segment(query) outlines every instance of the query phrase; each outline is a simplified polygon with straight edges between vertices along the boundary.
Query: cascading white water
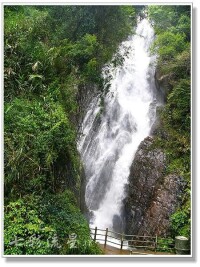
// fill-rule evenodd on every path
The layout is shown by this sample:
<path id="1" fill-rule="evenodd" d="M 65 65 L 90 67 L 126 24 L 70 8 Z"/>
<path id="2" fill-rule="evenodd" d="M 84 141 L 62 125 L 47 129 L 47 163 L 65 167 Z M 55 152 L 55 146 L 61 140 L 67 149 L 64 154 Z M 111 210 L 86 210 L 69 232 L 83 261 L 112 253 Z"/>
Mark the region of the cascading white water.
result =
<path id="1" fill-rule="evenodd" d="M 155 61 L 155 57 L 150 56 L 149 49 L 153 39 L 154 33 L 147 19 L 144 19 L 138 23 L 135 35 L 131 37 L 121 45 L 119 50 L 121 55 L 124 55 L 124 62 L 122 66 L 115 68 L 111 65 L 104 69 L 104 77 L 109 70 L 112 75 L 110 90 L 105 99 L 105 105 L 103 114 L 99 115 L 99 102 L 98 98 L 94 99 L 90 106 L 83 123 L 83 134 L 79 141 L 78 146 L 84 165 L 87 181 L 85 198 L 88 209 L 91 210 L 90 225 L 103 229 L 107 228 L 116 230 L 116 228 L 122 227 L 122 207 L 125 196 L 125 186 L 127 183 L 131 165 L 136 151 L 141 141 L 150 134 L 150 130 L 155 118 L 155 103 L 154 92 L 155 88 L 154 81 L 154 67 L 152 63 Z"/>

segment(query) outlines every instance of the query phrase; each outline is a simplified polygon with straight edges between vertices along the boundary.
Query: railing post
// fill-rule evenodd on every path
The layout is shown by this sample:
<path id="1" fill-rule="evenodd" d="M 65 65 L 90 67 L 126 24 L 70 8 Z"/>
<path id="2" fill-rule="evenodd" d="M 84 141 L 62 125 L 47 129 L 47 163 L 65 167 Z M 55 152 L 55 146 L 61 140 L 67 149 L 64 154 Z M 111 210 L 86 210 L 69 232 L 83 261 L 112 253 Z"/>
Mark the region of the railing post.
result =
<path id="1" fill-rule="evenodd" d="M 94 237 L 94 241 L 96 241 L 97 231 L 97 227 L 95 227 Z"/>
<path id="2" fill-rule="evenodd" d="M 158 239 L 157 241 L 157 236 L 156 234 L 155 241 L 155 251 L 157 251 L 157 245 Z"/>
<path id="3" fill-rule="evenodd" d="M 108 234 L 108 228 L 106 228 L 105 240 L 104 247 L 106 247 L 107 238 Z"/>
<path id="4" fill-rule="evenodd" d="M 125 234 L 122 234 L 121 239 L 121 249 L 120 247 L 121 251 L 123 247 L 124 235 Z"/>

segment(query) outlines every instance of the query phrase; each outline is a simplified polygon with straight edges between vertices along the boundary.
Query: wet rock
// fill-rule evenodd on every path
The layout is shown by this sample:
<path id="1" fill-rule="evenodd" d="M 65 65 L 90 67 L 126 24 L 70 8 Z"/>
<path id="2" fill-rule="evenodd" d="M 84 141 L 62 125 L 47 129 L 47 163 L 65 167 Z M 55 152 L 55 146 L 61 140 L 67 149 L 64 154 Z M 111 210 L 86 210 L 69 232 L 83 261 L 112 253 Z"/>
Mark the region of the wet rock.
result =
<path id="1" fill-rule="evenodd" d="M 176 175 L 172 174 L 165 176 L 166 158 L 164 152 L 160 149 L 154 147 L 153 137 L 147 137 L 140 145 L 137 151 L 133 162 L 131 168 L 129 180 L 129 184 L 127 187 L 127 197 L 125 200 L 126 228 L 126 232 L 129 234 L 137 234 L 141 235 L 145 234 L 154 235 L 156 234 L 161 235 L 167 234 L 169 230 L 169 217 L 175 210 L 178 204 L 178 197 L 182 188 L 182 178 Z"/>
<path id="2" fill-rule="evenodd" d="M 113 218 L 113 228 L 115 232 L 122 232 L 123 230 L 123 222 L 122 218 L 118 215 L 114 215 Z"/>
<path id="3" fill-rule="evenodd" d="M 97 85 L 93 83 L 86 83 L 88 84 L 80 85 L 76 88 L 73 89 L 77 91 L 76 97 L 78 110 L 78 111 L 76 115 L 73 119 L 75 124 L 77 128 L 78 135 L 81 135 L 82 133 L 82 127 L 83 120 L 86 114 L 88 107 L 94 98 L 98 95 L 99 95 L 99 89 Z"/>
<path id="4" fill-rule="evenodd" d="M 179 176 L 171 174 L 172 175 L 165 176 L 163 180 L 163 184 L 159 185 L 155 191 L 153 198 L 153 200 L 150 204 L 146 211 L 143 221 L 143 225 L 139 228 L 138 234 L 147 234 L 154 235 L 156 234 L 162 236 L 168 234 L 170 224 L 169 220 L 170 216 L 175 210 L 179 201 L 178 199 L 178 195 L 181 189 L 182 182 L 182 178 Z"/>
<path id="5" fill-rule="evenodd" d="M 155 82 L 157 90 L 156 98 L 158 102 L 162 103 L 166 103 L 167 97 L 168 94 L 171 88 L 170 79 L 170 75 L 168 74 L 163 75 L 158 67 L 157 66 L 155 73 Z"/>
<path id="6" fill-rule="evenodd" d="M 81 183 L 80 194 L 80 198 L 79 203 L 80 209 L 84 215 L 85 214 L 89 211 L 88 210 L 85 202 L 85 193 L 86 183 L 86 179 L 85 172 L 83 166 L 81 166 L 80 177 Z"/>

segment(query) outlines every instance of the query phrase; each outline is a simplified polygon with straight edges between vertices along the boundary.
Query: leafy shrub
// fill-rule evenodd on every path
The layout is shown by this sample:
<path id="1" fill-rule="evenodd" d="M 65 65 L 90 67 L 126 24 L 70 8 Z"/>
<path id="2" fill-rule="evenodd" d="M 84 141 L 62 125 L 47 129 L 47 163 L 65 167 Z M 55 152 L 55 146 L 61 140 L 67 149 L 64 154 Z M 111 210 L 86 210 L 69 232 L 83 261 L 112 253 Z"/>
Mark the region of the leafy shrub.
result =
<path id="1" fill-rule="evenodd" d="M 171 217 L 171 230 L 173 235 L 176 236 L 180 235 L 183 236 L 190 238 L 191 231 L 190 226 L 191 219 L 190 216 L 191 216 L 190 211 L 190 204 L 191 203 L 187 202 L 187 205 L 185 205 L 184 209 L 178 209 Z"/>
<path id="2" fill-rule="evenodd" d="M 5 206 L 4 227 L 4 254 L 9 255 L 48 255 L 52 254 L 56 255 L 81 254 L 101 254 L 102 252 L 96 243 L 91 240 L 89 227 L 86 220 L 77 207 L 77 202 L 71 191 L 66 191 L 59 194 L 47 194 L 43 197 L 35 195 L 27 195 L 23 198 L 19 199 L 15 202 L 11 202 Z M 74 243 L 69 237 L 74 233 L 76 234 L 76 239 Z"/>
<path id="3" fill-rule="evenodd" d="M 4 227 L 4 253 L 7 255 L 13 255 L 17 254 L 22 255 L 35 255 L 56 254 L 60 246 L 57 241 L 57 237 L 55 229 L 46 224 L 40 219 L 37 211 L 28 205 L 23 199 L 18 199 L 20 200 L 14 202 L 10 202 L 5 208 Z"/>
<path id="4" fill-rule="evenodd" d="M 75 144 L 75 132 L 66 115 L 61 105 L 53 102 L 49 98 L 45 98 L 42 100 L 33 100 L 31 101 L 17 98 L 9 104 L 5 104 L 5 193 L 7 197 L 10 193 L 19 195 L 26 192 L 32 192 L 32 190 L 39 190 L 37 191 L 49 190 L 54 191 L 56 185 L 59 189 L 59 184 L 62 183 L 54 169 L 61 154 L 66 156 L 62 156 L 66 161 L 70 161 L 71 176 L 76 180 L 79 169 L 79 159 Z"/>
<path id="5" fill-rule="evenodd" d="M 56 231 L 58 237 L 59 243 L 62 245 L 59 253 L 64 255 L 71 254 L 79 254 L 83 255 L 88 254 L 100 254 L 102 253 L 100 249 L 96 243 L 91 240 L 90 234 L 90 230 L 88 224 L 86 220 L 77 207 L 78 206 L 77 201 L 75 197 L 72 192 L 64 190 L 64 192 L 54 195 L 47 195 L 40 201 L 39 210 L 42 218 L 46 224 L 51 224 Z M 74 234 L 76 235 L 75 241 L 70 240 L 70 235 Z"/>

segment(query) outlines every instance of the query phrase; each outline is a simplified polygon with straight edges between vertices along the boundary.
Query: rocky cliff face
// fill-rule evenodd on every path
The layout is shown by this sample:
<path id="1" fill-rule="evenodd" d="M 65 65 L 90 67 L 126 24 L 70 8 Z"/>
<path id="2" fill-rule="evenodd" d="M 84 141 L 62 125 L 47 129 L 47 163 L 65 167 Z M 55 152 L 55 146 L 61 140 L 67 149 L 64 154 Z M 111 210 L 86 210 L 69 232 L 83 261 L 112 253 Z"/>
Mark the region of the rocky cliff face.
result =
<path id="1" fill-rule="evenodd" d="M 78 113 L 77 111 L 76 122 L 78 135 L 80 135 L 82 131 L 81 127 L 82 123 L 87 111 L 89 105 L 96 96 L 99 95 L 100 91 L 100 90 L 96 84 L 92 83 L 91 84 L 87 84 L 79 86 L 76 98 L 77 99 Z"/>
<path id="2" fill-rule="evenodd" d="M 129 180 L 129 184 L 127 187 L 127 198 L 125 199 L 126 233 L 130 234 L 149 235 L 154 235 L 156 234 L 162 236 L 168 234 L 169 230 L 169 218 L 179 204 L 179 196 L 183 186 L 181 177 L 174 175 L 165 175 L 166 159 L 164 152 L 154 146 L 154 139 L 151 137 L 147 137 L 140 145 L 137 151 L 133 162 L 131 168 Z"/>
<path id="3" fill-rule="evenodd" d="M 98 95 L 100 90 L 96 84 L 92 83 L 88 84 L 85 84 L 78 87 L 77 94 L 76 98 L 77 102 L 78 111 L 75 120 L 75 124 L 77 128 L 77 130 L 78 138 L 82 133 L 82 123 L 85 115 L 88 109 L 88 107 L 92 100 Z M 79 195 L 76 194 L 80 209 L 81 209 L 82 213 L 84 213 L 87 217 L 88 212 L 85 201 L 85 200 L 86 178 L 84 168 L 82 164 L 80 167 L 80 188 Z"/>
<path id="4" fill-rule="evenodd" d="M 170 85 L 169 81 L 170 79 L 169 75 L 162 75 L 159 69 L 157 68 L 155 72 L 155 83 L 157 90 L 157 97 L 156 95 L 157 101 L 162 103 L 166 102 L 168 93 L 170 89 Z"/>

